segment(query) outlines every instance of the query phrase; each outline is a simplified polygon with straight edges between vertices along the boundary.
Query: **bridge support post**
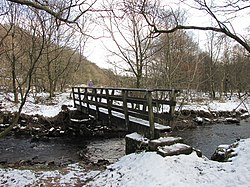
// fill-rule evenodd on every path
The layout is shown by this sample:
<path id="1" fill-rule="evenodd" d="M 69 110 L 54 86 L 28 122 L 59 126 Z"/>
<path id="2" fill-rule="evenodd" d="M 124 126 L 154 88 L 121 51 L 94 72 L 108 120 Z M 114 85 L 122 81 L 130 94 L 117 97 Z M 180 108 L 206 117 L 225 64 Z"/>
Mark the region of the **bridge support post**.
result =
<path id="1" fill-rule="evenodd" d="M 150 127 L 150 139 L 154 139 L 155 132 L 153 131 L 155 131 L 154 118 L 153 108 L 152 101 L 152 93 L 151 91 L 147 91 L 147 95 L 148 111 L 148 116 Z"/>
<path id="2" fill-rule="evenodd" d="M 84 102 L 86 103 L 87 107 L 87 113 L 89 116 L 89 104 L 88 93 L 88 89 L 86 88 L 84 88 Z"/>
<path id="3" fill-rule="evenodd" d="M 97 92 L 97 88 L 92 88 L 94 93 L 95 102 L 96 110 L 96 117 L 95 115 L 97 122 L 99 119 L 99 108 L 98 101 Z"/>
<path id="4" fill-rule="evenodd" d="M 175 105 L 170 105 L 169 113 L 170 113 L 172 119 L 170 121 L 169 119 L 169 124 L 171 127 L 173 123 L 173 119 L 175 110 Z M 175 90 L 173 89 L 172 89 L 170 97 L 170 102 L 173 102 L 173 104 L 176 100 Z"/>
<path id="5" fill-rule="evenodd" d="M 127 103 L 128 91 L 124 90 L 122 90 L 123 104 L 123 108 L 124 112 L 125 122 L 126 130 L 128 130 L 129 126 L 129 119 L 128 110 Z"/>
<path id="6" fill-rule="evenodd" d="M 112 105 L 109 95 L 109 89 L 105 89 L 106 93 L 107 104 L 108 112 L 108 123 L 111 127 L 112 124 L 111 119 L 112 121 L 112 116 L 111 103 Z"/>
<path id="7" fill-rule="evenodd" d="M 78 96 L 80 108 L 82 111 L 82 104 L 81 91 L 79 86 L 78 89 Z"/>
<path id="8" fill-rule="evenodd" d="M 76 108 L 76 102 L 75 93 L 74 95 L 75 91 L 75 87 L 72 87 L 72 93 L 74 104 L 74 108 Z M 79 93 L 79 92 L 78 91 L 78 93 Z"/>

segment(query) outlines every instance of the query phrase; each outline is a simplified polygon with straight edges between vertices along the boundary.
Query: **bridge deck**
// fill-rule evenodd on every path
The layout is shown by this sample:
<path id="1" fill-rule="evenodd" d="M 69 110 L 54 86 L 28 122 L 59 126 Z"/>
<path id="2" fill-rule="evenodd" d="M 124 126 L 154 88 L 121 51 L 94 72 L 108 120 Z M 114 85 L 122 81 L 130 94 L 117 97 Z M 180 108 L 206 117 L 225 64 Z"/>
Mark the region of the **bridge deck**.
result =
<path id="1" fill-rule="evenodd" d="M 159 137 L 159 134 L 163 132 L 170 131 L 169 123 L 173 118 L 173 113 L 176 102 L 175 101 L 175 93 L 178 91 L 172 90 L 155 90 L 135 89 L 113 88 L 99 88 L 79 87 L 75 87 L 71 90 L 73 90 L 74 105 L 80 111 L 93 116 L 104 124 L 109 125 L 114 125 L 119 126 L 125 128 L 130 132 L 139 132 L 152 139 L 152 138 Z M 165 99 L 160 99 L 159 98 L 158 92 L 163 93 Z M 170 99 L 166 99 L 166 95 L 168 98 Z M 161 122 L 162 124 L 158 123 Z"/>

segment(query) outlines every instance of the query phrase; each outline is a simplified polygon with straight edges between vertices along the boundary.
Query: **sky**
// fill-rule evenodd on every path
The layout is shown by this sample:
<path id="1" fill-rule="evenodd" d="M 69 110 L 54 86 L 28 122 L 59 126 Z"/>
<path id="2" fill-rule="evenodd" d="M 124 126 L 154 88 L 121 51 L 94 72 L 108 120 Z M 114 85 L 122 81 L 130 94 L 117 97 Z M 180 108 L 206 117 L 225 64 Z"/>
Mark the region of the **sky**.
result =
<path id="1" fill-rule="evenodd" d="M 85 50 L 85 56 L 91 61 L 95 63 L 100 67 L 105 68 L 109 68 L 113 69 L 113 65 L 108 63 L 108 59 L 109 53 L 106 48 L 106 47 L 113 50 L 117 48 L 113 43 L 110 38 L 104 37 L 105 38 L 90 39 Z M 175 4 L 175 1 L 172 1 L 172 6 L 178 8 L 178 7 L 183 8 L 188 12 L 187 14 L 188 18 L 186 24 L 186 25 L 205 26 L 210 26 L 211 21 L 211 17 L 205 13 L 194 9 L 182 4 L 178 5 Z M 249 15 L 247 12 L 242 14 L 237 14 L 238 18 L 237 18 L 232 21 L 233 28 L 236 33 L 240 33 L 241 36 L 244 33 L 246 33 L 246 28 L 249 27 Z M 207 37 L 208 32 L 202 31 L 195 30 L 189 31 L 193 36 L 195 42 L 199 43 L 200 49 L 206 50 L 207 41 Z M 93 35 L 98 37 L 104 35 L 104 29 L 98 24 L 92 32 Z M 193 4 L 193 0 L 186 0 L 187 4 Z M 109 58 L 114 62 L 118 61 L 118 58 Z M 230 27 L 230 24 L 227 25 Z M 106 36 L 109 34 L 105 34 Z M 165 1 L 168 2 L 170 1 Z"/>

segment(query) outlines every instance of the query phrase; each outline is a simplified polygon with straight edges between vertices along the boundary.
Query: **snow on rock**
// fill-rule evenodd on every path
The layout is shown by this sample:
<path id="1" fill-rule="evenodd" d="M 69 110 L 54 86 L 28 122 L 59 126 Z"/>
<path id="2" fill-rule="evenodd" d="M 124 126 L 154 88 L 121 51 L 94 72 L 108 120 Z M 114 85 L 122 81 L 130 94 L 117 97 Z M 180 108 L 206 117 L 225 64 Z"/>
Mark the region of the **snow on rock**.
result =
<path id="1" fill-rule="evenodd" d="M 158 149 L 158 147 L 161 146 L 165 146 L 174 145 L 172 144 L 183 142 L 183 139 L 180 137 L 160 137 L 160 138 L 152 140 L 149 141 L 149 149 L 153 151 L 159 150 Z"/>
<path id="2" fill-rule="evenodd" d="M 177 143 L 172 145 L 166 146 L 162 146 L 158 147 L 158 149 L 157 153 L 158 153 L 164 157 L 167 156 L 177 155 L 184 154 L 191 154 L 193 150 L 191 146 L 185 144 L 179 143 Z"/>
<path id="3" fill-rule="evenodd" d="M 236 157 L 232 158 L 232 162 L 222 163 L 211 161 L 204 157 L 202 158 L 197 157 L 195 152 L 189 155 L 183 155 L 166 157 L 164 158 L 154 152 L 145 152 L 138 154 L 134 153 L 123 157 L 116 163 L 108 166 L 107 170 L 103 172 L 96 177 L 88 184 L 91 186 L 96 186 L 113 187 L 120 186 L 129 187 L 138 186 L 142 187 L 145 186 L 149 187 L 162 186 L 177 186 L 198 187 L 203 186 L 207 187 L 218 186 L 250 186 L 250 166 L 248 162 L 250 158 L 250 139 L 246 139 L 241 141 L 236 149 L 237 155 Z"/>
<path id="4" fill-rule="evenodd" d="M 172 142 L 182 141 L 183 139 L 180 137 L 173 137 L 167 136 L 169 137 L 161 137 L 157 139 L 151 140 L 151 142 L 159 143 Z"/>
<path id="5" fill-rule="evenodd" d="M 201 122 L 203 122 L 203 118 L 199 117 L 196 117 L 194 120 L 194 121 L 199 122 L 203 123 Z"/>
<path id="6" fill-rule="evenodd" d="M 144 137 L 144 136 L 141 135 L 135 132 L 127 135 L 126 136 L 126 137 L 137 141 L 139 142 L 143 142 L 148 143 L 149 139 Z"/>
<path id="7" fill-rule="evenodd" d="M 245 119 L 250 117 L 250 113 L 246 112 L 247 113 L 243 113 L 240 117 L 242 118 L 240 119 Z"/>
<path id="8" fill-rule="evenodd" d="M 162 149 L 162 151 L 178 151 L 180 149 L 191 147 L 185 144 L 179 143 L 177 143 L 169 146 L 164 146 Z"/>
<path id="9" fill-rule="evenodd" d="M 231 123 L 240 123 L 240 120 L 239 120 L 235 118 L 229 117 L 230 118 L 225 118 L 226 122 Z"/>
<path id="10" fill-rule="evenodd" d="M 145 152 L 138 154 L 134 153 L 123 157 L 116 163 L 109 166 L 107 170 L 98 175 L 95 179 L 88 184 L 91 186 L 124 186 L 128 187 L 137 186 L 145 186 L 149 187 L 160 186 L 200 186 L 220 186 L 224 187 L 229 186 L 250 186 L 250 167 L 249 163 L 250 155 L 249 153 L 250 149 L 250 139 L 241 140 L 235 151 L 237 152 L 237 156 L 232 158 L 232 162 L 222 163 L 211 161 L 204 157 L 200 159 L 194 152 L 189 155 L 183 155 L 166 157 L 164 158 L 154 152 Z"/>

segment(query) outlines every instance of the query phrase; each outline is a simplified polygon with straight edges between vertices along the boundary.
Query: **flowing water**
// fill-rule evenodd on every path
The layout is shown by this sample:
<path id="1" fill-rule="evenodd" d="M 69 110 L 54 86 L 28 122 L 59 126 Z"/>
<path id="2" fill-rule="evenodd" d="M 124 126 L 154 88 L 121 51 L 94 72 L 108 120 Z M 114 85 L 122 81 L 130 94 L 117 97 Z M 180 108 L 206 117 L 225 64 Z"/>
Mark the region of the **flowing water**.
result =
<path id="1" fill-rule="evenodd" d="M 98 160 L 108 160 L 111 164 L 121 157 L 125 155 L 125 142 L 124 138 L 98 139 L 86 140 L 82 138 L 57 137 L 51 138 L 47 141 L 32 142 L 31 138 L 7 136 L 7 137 L 0 139 L 0 163 L 13 163 L 18 162 L 21 160 L 35 160 L 39 162 L 48 162 L 53 161 L 57 163 L 68 163 L 81 161 L 83 158 L 79 156 L 81 151 L 91 162 L 98 162 Z M 190 129 L 183 131 L 176 131 L 172 134 L 183 138 L 185 143 L 192 146 L 197 149 L 200 149 L 204 155 L 210 158 L 218 145 L 225 144 L 230 144 L 234 142 L 238 139 L 250 138 L 250 119 L 247 120 L 240 121 L 240 125 L 234 124 L 218 124 L 199 126 L 194 129 Z"/>
<path id="2" fill-rule="evenodd" d="M 45 163 L 53 161 L 58 164 L 59 163 L 67 163 L 81 161 L 83 158 L 79 156 L 81 151 L 91 162 L 96 162 L 99 160 L 107 160 L 112 163 L 114 162 L 125 154 L 125 140 L 120 138 L 106 139 L 102 139 L 84 140 L 83 138 L 79 138 L 57 137 L 51 138 L 47 141 L 32 142 L 31 138 L 23 137 L 19 137 L 7 136 L 7 137 L 0 139 L 0 162 L 5 163 L 15 163 L 21 161 L 34 160 L 40 163 Z"/>
<path id="3" fill-rule="evenodd" d="M 250 138 L 250 119 L 246 120 L 242 120 L 239 124 L 221 124 L 223 123 L 218 124 L 199 126 L 198 127 L 194 129 L 190 129 L 183 131 L 177 131 L 173 133 L 174 135 L 179 136 L 183 138 L 185 143 L 192 146 L 193 147 L 202 151 L 202 152 L 206 157 L 211 158 L 212 155 L 216 149 L 218 145 L 225 144 L 229 144 L 234 143 L 237 139 L 241 139 Z"/>

